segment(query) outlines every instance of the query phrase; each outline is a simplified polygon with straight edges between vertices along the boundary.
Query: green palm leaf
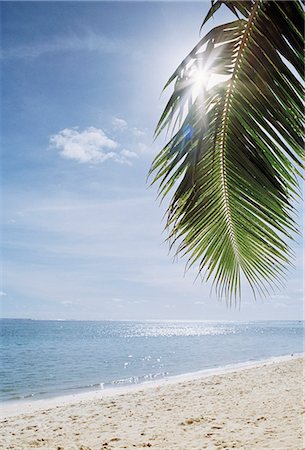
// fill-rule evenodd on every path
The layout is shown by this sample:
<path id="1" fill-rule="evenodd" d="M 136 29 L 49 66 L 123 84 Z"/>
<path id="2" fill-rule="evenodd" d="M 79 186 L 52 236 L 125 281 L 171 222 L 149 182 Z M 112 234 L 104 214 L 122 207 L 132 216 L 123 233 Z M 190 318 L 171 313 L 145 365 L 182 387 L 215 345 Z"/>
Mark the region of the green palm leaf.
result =
<path id="1" fill-rule="evenodd" d="M 178 254 L 189 256 L 188 267 L 197 263 L 204 278 L 213 277 L 216 291 L 230 301 L 240 293 L 242 272 L 255 292 L 265 293 L 275 284 L 283 282 L 287 265 L 291 263 L 292 252 L 287 243 L 297 230 L 294 215 L 293 201 L 300 193 L 298 179 L 304 167 L 302 86 L 299 79 L 303 76 L 303 9 L 300 1 L 229 1 L 219 0 L 213 3 L 204 23 L 224 4 L 239 18 L 232 22 L 216 27 L 206 34 L 179 66 L 165 86 L 173 85 L 173 92 L 158 123 L 156 136 L 166 127 L 173 128 L 173 136 L 153 162 L 151 171 L 154 175 L 153 182 L 158 182 L 160 195 L 163 199 L 170 191 L 174 192 L 169 204 L 167 225 L 171 247 L 175 245 Z M 205 82 L 199 80 L 204 74 Z"/>

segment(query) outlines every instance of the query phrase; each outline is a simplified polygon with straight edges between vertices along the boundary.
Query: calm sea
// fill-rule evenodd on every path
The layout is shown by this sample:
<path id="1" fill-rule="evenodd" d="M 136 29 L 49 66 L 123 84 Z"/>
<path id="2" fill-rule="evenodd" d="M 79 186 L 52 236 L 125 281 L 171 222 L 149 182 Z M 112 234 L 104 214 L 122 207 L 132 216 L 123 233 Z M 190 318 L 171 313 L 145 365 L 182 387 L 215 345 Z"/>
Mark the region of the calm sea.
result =
<path id="1" fill-rule="evenodd" d="M 265 359 L 304 351 L 304 321 L 278 321 L 241 323 L 227 322 L 134 322 L 78 321 L 43 321 L 2 319 L 0 323 L 1 337 L 0 346 L 1 356 L 0 379 L 1 393 L 0 400 L 5 401 L 32 398 L 48 397 L 89 390 L 128 385 L 175 375 L 234 364 Z"/>

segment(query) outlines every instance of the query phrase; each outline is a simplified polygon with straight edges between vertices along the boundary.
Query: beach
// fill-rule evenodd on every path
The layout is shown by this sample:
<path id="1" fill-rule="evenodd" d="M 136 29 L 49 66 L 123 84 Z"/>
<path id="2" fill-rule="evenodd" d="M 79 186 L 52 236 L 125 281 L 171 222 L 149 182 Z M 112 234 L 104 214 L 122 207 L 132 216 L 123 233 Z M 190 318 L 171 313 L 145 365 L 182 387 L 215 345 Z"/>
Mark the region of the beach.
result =
<path id="1" fill-rule="evenodd" d="M 304 357 L 291 357 L 280 360 L 261 362 L 249 367 L 245 366 L 210 375 L 185 376 L 170 380 L 139 385 L 131 389 L 102 391 L 71 396 L 63 399 L 58 398 L 15 404 L 14 406 L 2 405 L 1 416 L 1 449 L 13 450 L 42 449 L 69 450 L 132 449 L 153 448 L 167 450 L 231 449 L 258 450 L 264 449 L 285 450 L 304 449 L 304 376 Z"/>

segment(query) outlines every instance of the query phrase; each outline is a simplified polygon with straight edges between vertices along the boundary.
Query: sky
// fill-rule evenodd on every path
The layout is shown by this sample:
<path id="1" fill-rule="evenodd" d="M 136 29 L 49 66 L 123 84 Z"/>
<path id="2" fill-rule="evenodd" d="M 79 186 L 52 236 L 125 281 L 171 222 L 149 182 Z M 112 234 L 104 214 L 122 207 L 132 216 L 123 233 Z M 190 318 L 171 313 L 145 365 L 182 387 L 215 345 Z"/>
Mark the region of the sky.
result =
<path id="1" fill-rule="evenodd" d="M 301 319 L 303 310 L 302 247 L 300 237 L 294 247 L 296 254 L 295 269 L 290 270 L 285 288 L 264 299 L 254 299 L 248 286 L 243 289 L 241 304 L 230 308 L 211 291 L 211 285 L 200 281 L 195 270 L 185 273 L 186 260 L 176 261 L 169 252 L 164 230 L 166 202 L 160 206 L 156 187 L 149 187 L 147 175 L 153 159 L 166 143 L 165 136 L 153 141 L 154 130 L 170 91 L 161 95 L 164 84 L 180 62 L 198 41 L 200 25 L 209 7 L 209 2 L 1 2 L 1 59 L 2 211 L 1 218 L 3 273 L 0 293 L 1 317 L 43 319 L 110 320 L 240 320 Z M 223 13 L 212 25 L 228 18 Z"/>

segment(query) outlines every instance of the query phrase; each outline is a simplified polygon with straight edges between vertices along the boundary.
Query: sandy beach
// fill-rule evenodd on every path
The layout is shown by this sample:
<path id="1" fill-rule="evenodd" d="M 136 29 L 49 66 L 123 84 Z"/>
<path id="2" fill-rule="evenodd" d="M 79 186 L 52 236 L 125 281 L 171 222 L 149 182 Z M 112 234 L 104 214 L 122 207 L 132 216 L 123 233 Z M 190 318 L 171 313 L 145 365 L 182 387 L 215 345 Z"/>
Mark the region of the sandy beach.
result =
<path id="1" fill-rule="evenodd" d="M 241 368 L 214 375 L 180 378 L 166 382 L 146 386 L 142 385 L 130 390 L 111 392 L 103 391 L 74 396 L 69 399 L 57 399 L 37 401 L 14 408 L 2 407 L 0 448 L 8 450 L 47 449 L 64 450 L 139 449 L 146 448 L 170 450 L 232 449 L 257 450 L 265 449 L 280 450 L 296 450 L 305 448 L 304 437 L 304 357 L 293 357 L 287 360 L 259 363 L 253 367 Z"/>

